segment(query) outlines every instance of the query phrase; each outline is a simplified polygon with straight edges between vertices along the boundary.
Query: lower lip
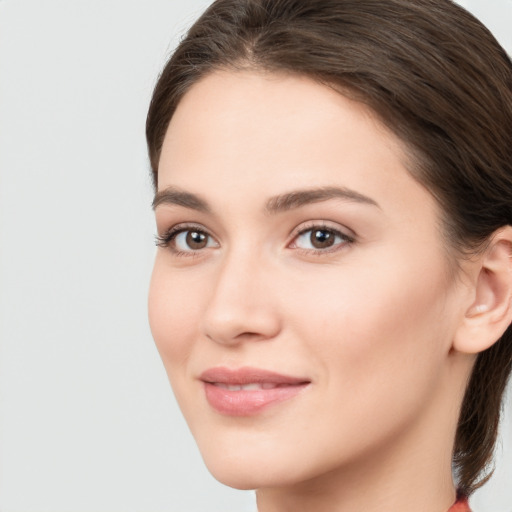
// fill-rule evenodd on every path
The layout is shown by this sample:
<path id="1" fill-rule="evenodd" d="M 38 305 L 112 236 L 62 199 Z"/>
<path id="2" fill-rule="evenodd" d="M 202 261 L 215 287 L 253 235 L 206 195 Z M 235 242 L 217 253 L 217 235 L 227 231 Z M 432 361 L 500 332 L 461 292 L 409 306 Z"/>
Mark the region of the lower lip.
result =
<path id="1" fill-rule="evenodd" d="M 233 391 L 205 382 L 205 388 L 206 398 L 211 406 L 221 414 L 233 416 L 249 416 L 257 414 L 268 407 L 287 400 L 293 398 L 307 387 L 308 383 L 293 385 L 276 387 L 271 389 L 251 390 L 243 390 Z"/>

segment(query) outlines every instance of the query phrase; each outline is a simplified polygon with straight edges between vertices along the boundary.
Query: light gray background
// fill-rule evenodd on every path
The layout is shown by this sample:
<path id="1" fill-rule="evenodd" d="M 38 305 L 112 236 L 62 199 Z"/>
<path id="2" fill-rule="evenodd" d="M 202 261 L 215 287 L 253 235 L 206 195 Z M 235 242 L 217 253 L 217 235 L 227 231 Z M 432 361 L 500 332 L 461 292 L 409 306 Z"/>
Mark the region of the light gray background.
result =
<path id="1" fill-rule="evenodd" d="M 204 0 L 0 0 L 0 512 L 227 512 L 249 512 L 255 509 L 252 493 L 231 490 L 216 483 L 206 470 L 177 408 L 148 329 L 146 317 L 146 294 L 154 250 L 150 184 L 144 138 L 144 120 L 152 87 L 164 60 L 183 32 L 209 2 Z M 512 512 L 512 423 L 508 412 L 503 427 L 503 439 L 495 479 L 473 498 L 475 511 Z M 510 52 L 512 48 L 512 0 L 468 0 L 462 3 L 486 22 Z"/>

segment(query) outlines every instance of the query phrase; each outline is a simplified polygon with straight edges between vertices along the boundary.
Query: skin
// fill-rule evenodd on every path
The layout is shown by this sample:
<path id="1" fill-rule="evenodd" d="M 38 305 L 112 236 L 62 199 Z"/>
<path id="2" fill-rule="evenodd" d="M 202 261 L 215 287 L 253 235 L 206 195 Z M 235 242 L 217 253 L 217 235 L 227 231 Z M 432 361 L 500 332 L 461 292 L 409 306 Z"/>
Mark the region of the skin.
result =
<path id="1" fill-rule="evenodd" d="M 200 198 L 209 208 L 204 212 L 189 202 L 176 204 L 176 193 L 160 200 L 155 209 L 158 234 L 163 238 L 171 227 L 196 228 L 207 234 L 205 248 L 187 247 L 186 232 L 158 248 L 150 290 L 149 311 L 151 330 L 178 401 L 210 471 L 221 482 L 241 489 L 257 488 L 258 511 L 411 512 L 446 512 L 456 499 L 451 474 L 451 454 L 460 403 L 475 356 L 455 349 L 453 343 L 476 296 L 469 279 L 454 278 L 446 246 L 440 231 L 440 211 L 431 194 L 408 174 L 406 153 L 400 141 L 363 106 L 322 85 L 302 77 L 241 71 L 213 73 L 192 87 L 180 103 L 165 136 L 159 168 L 158 191 L 184 191 Z M 307 378 L 311 383 L 298 395 L 249 417 L 224 416 L 207 403 L 200 373 L 215 366 L 234 368 L 250 366 Z M 367 197 L 369 202 L 337 197 L 311 202 L 278 212 L 267 212 L 266 205 L 274 196 L 321 187 L 339 187 Z M 331 247 L 315 249 L 306 230 L 314 226 L 340 233 Z"/>

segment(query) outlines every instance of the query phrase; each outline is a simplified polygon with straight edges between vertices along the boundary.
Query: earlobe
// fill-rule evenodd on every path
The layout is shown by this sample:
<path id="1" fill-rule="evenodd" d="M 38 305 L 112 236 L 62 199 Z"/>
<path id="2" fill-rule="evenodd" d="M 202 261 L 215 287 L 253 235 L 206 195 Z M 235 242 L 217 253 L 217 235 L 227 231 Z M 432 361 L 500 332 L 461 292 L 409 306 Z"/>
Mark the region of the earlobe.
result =
<path id="1" fill-rule="evenodd" d="M 477 267 L 477 276 L 474 283 L 474 299 L 472 303 L 467 309 L 461 324 L 457 330 L 454 340 L 453 347 L 457 351 L 465 353 L 479 353 L 490 347 L 501 337 L 512 321 L 512 227 L 508 226 L 497 231 L 491 238 L 489 245 L 476 263 Z"/>

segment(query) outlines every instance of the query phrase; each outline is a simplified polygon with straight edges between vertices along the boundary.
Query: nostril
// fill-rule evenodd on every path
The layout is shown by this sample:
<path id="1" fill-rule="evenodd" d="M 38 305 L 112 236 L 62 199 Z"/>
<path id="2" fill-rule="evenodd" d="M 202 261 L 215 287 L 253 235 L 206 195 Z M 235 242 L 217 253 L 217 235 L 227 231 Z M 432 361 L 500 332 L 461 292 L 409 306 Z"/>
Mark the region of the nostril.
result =
<path id="1" fill-rule="evenodd" d="M 245 331 L 230 337 L 231 336 L 226 337 L 226 333 L 219 333 L 221 332 L 213 333 L 206 333 L 206 337 L 212 341 L 219 343 L 226 344 L 230 344 L 234 345 L 245 342 L 264 341 L 272 338 L 273 336 L 263 333 Z"/>
<path id="2" fill-rule="evenodd" d="M 237 338 L 243 338 L 252 339 L 262 337 L 264 335 L 256 332 L 243 332 L 238 335 Z"/>

